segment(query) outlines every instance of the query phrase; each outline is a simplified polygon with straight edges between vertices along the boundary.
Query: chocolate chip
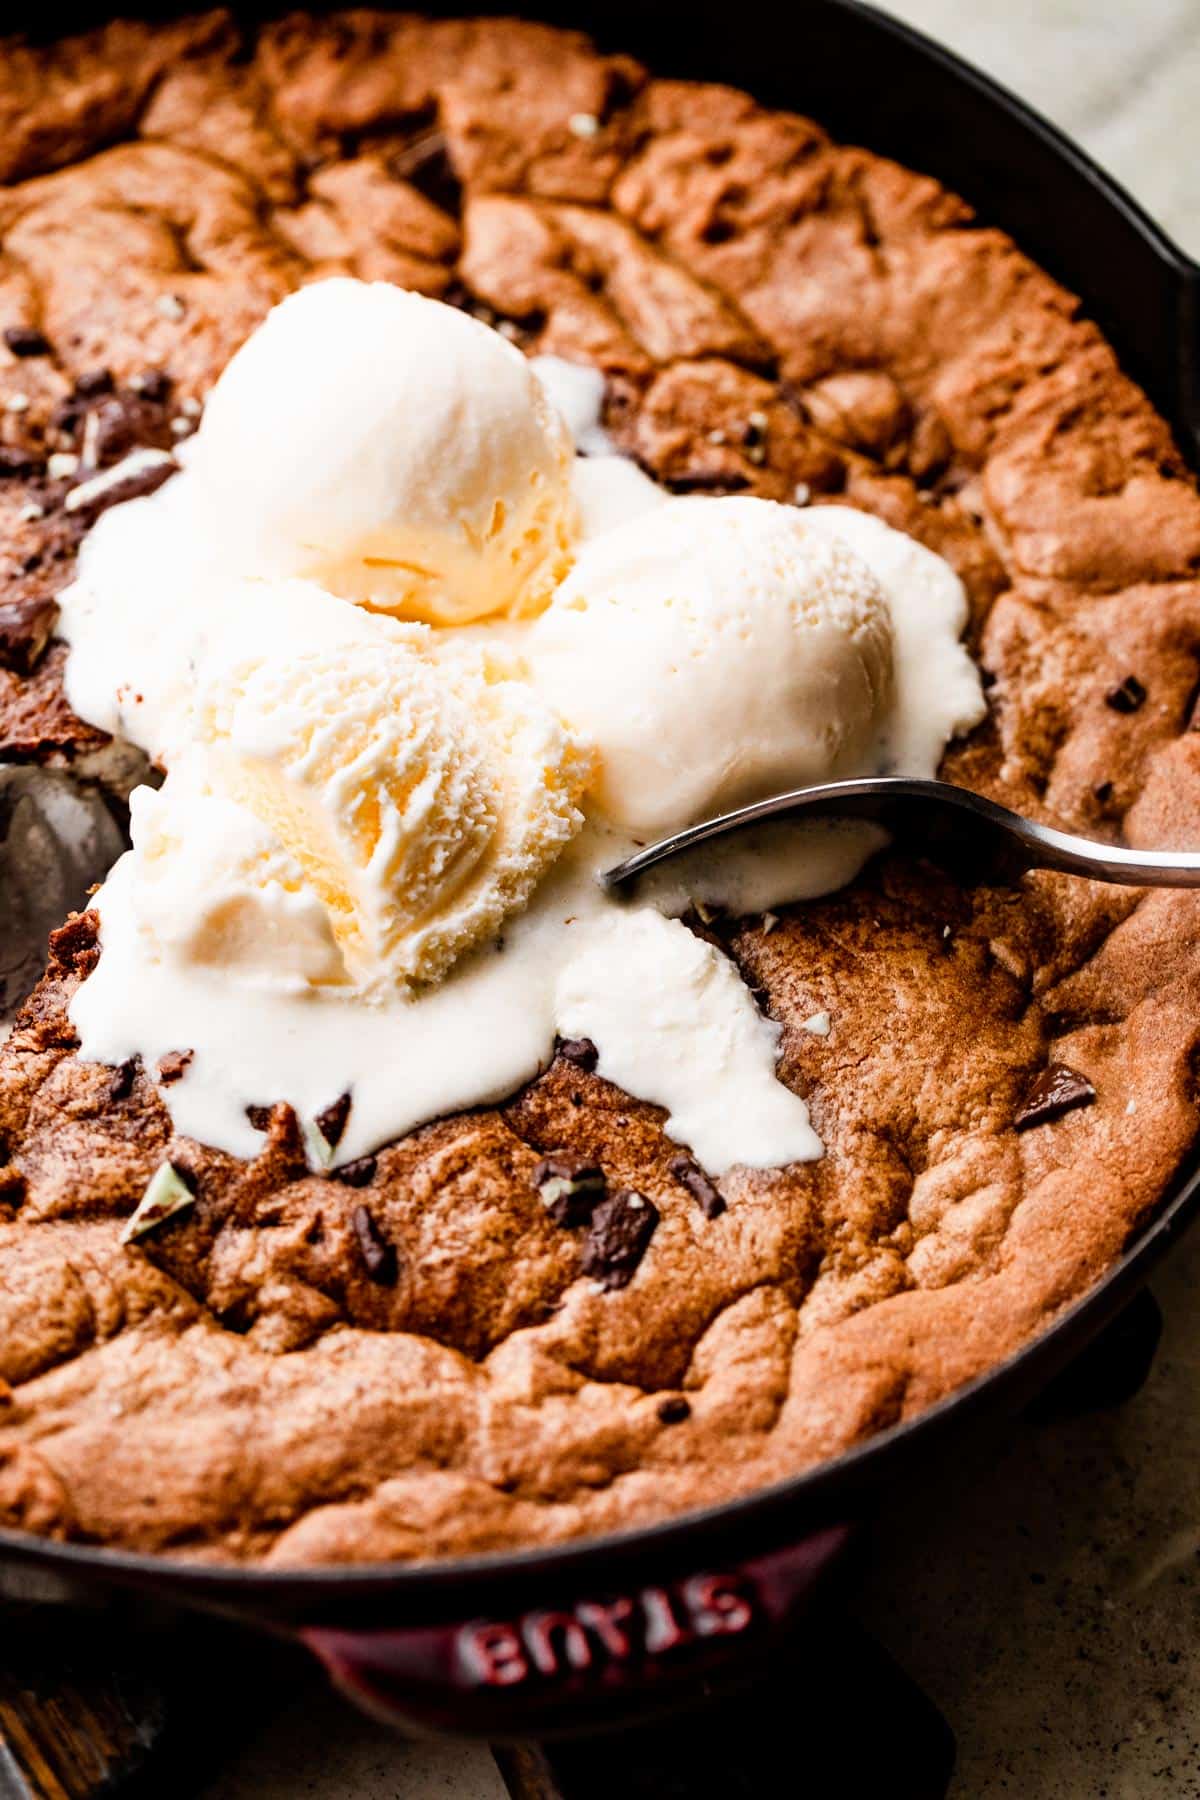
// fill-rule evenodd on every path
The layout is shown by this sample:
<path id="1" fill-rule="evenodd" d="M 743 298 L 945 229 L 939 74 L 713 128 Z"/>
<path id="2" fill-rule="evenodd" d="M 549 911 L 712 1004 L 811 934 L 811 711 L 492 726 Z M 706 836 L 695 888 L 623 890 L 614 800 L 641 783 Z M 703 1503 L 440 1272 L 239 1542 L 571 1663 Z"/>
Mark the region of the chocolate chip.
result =
<path id="1" fill-rule="evenodd" d="M 557 1047 L 557 1053 L 563 1059 L 587 1072 L 592 1072 L 596 1069 L 598 1061 L 598 1050 L 593 1040 L 586 1038 L 560 1040 Z"/>
<path id="2" fill-rule="evenodd" d="M 50 354 L 52 345 L 42 332 L 30 327 L 16 326 L 7 328 L 3 332 L 4 343 L 13 355 L 19 357 L 38 357 Z"/>
<path id="3" fill-rule="evenodd" d="M 606 1195 L 606 1178 L 602 1169 L 592 1160 L 566 1152 L 544 1157 L 534 1168 L 533 1180 L 548 1214 L 555 1223 L 565 1228 L 573 1228 L 590 1223 L 596 1209 Z"/>
<path id="4" fill-rule="evenodd" d="M 1113 710 L 1123 714 L 1133 714 L 1139 710 L 1147 698 L 1147 690 L 1133 674 L 1126 677 L 1119 685 L 1108 692 L 1105 697 L 1106 703 Z"/>
<path id="5" fill-rule="evenodd" d="M 367 1207 L 361 1204 L 354 1207 L 351 1220 L 360 1253 L 368 1278 L 378 1285 L 391 1286 L 397 1281 L 398 1261 L 394 1246 L 383 1237 Z"/>
<path id="6" fill-rule="evenodd" d="M 158 1066 L 158 1078 L 161 1085 L 170 1085 L 182 1078 L 193 1058 L 193 1050 L 169 1052 L 160 1060 Z"/>
<path id="7" fill-rule="evenodd" d="M 682 1153 L 672 1158 L 668 1166 L 669 1172 L 696 1200 L 705 1216 L 710 1219 L 718 1218 L 726 1209 L 726 1202 L 722 1194 L 706 1173 L 689 1155 Z"/>
<path id="8" fill-rule="evenodd" d="M 112 392 L 115 383 L 111 370 L 104 367 L 79 375 L 73 385 L 73 394 L 76 398 L 87 399 Z"/>
<path id="9" fill-rule="evenodd" d="M 245 1113 L 252 1127 L 257 1130 L 265 1133 L 269 1130 L 271 1121 L 272 1109 L 269 1105 L 250 1104 L 245 1107 Z"/>
<path id="10" fill-rule="evenodd" d="M 582 1251 L 581 1268 L 584 1274 L 597 1280 L 608 1290 L 624 1288 L 631 1280 L 655 1231 L 660 1216 L 649 1198 L 633 1190 L 619 1190 L 596 1207 Z"/>
<path id="11" fill-rule="evenodd" d="M 664 1397 L 658 1404 L 657 1415 L 663 1425 L 672 1425 L 684 1422 L 691 1416 L 691 1407 L 689 1401 L 681 1394 Z"/>
<path id="12" fill-rule="evenodd" d="M 359 1188 L 369 1185 L 374 1178 L 377 1168 L 377 1158 L 371 1154 L 342 1165 L 331 1171 L 332 1178 L 354 1188 Z"/>
<path id="13" fill-rule="evenodd" d="M 132 1089 L 136 1071 L 136 1063 L 132 1058 L 123 1062 L 113 1070 L 108 1097 L 110 1103 L 118 1103 L 128 1097 Z"/>
<path id="14" fill-rule="evenodd" d="M 1055 1062 L 1048 1065 L 1029 1090 L 1014 1120 L 1014 1128 L 1019 1131 L 1055 1120 L 1070 1110 L 1091 1104 L 1096 1098 L 1096 1092 L 1088 1078 L 1064 1064 Z"/>
<path id="15" fill-rule="evenodd" d="M 1113 783 L 1106 780 L 1095 785 L 1092 790 L 1094 798 L 1102 806 L 1106 806 L 1111 799 L 1114 791 Z"/>
<path id="16" fill-rule="evenodd" d="M 347 1092 L 342 1095 L 316 1117 L 315 1123 L 328 1144 L 335 1149 L 343 1134 L 351 1111 L 351 1095 Z"/>

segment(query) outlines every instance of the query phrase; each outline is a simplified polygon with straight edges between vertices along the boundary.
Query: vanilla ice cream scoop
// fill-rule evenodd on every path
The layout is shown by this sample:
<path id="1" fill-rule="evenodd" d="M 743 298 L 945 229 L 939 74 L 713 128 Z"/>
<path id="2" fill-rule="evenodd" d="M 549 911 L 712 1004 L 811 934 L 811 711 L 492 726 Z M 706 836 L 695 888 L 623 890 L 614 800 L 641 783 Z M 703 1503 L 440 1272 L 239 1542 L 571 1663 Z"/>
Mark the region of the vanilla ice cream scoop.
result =
<path id="1" fill-rule="evenodd" d="M 247 988 L 288 993 L 346 986 L 351 980 L 327 910 L 308 882 L 302 862 L 288 852 L 266 824 L 224 792 L 205 753 L 191 751 L 176 760 L 162 788 L 139 787 L 130 798 L 135 878 L 131 885 L 132 912 L 150 958 L 161 966 L 190 967 Z"/>
<path id="2" fill-rule="evenodd" d="M 191 773 L 177 782 L 172 768 L 157 806 L 146 815 L 158 840 L 173 844 L 175 927 L 160 929 L 188 960 L 220 961 L 220 943 L 227 937 L 232 968 L 250 963 L 249 943 L 260 942 L 264 968 L 278 974 L 293 925 L 297 960 L 292 972 L 315 984 L 346 980 L 358 991 L 430 982 L 520 906 L 582 822 L 576 801 L 589 775 L 589 756 L 536 696 L 510 682 L 480 678 L 478 695 L 454 688 L 414 648 L 382 637 L 276 656 L 215 660 L 208 666 L 196 713 L 197 746 L 184 760 Z M 136 841 L 135 857 L 153 866 L 155 842 Z M 219 829 L 221 808 L 236 809 L 240 821 Z"/>
<path id="3" fill-rule="evenodd" d="M 589 543 L 550 607 L 529 631 L 529 661 L 535 682 L 559 712 L 598 748 L 595 796 L 610 820 L 634 834 L 657 835 L 766 793 L 848 774 L 871 758 L 886 720 L 893 687 L 892 620 L 882 591 L 867 565 L 837 539 L 807 529 L 802 512 L 756 498 L 674 499 Z"/>
<path id="4" fill-rule="evenodd" d="M 226 559 L 246 573 L 311 576 L 335 594 L 398 616 L 445 625 L 535 612 L 570 565 L 575 526 L 569 434 L 526 359 L 500 335 L 458 309 L 393 286 L 339 278 L 310 285 L 284 300 L 234 356 L 211 392 L 200 429 L 185 451 L 189 489 L 223 541 Z"/>

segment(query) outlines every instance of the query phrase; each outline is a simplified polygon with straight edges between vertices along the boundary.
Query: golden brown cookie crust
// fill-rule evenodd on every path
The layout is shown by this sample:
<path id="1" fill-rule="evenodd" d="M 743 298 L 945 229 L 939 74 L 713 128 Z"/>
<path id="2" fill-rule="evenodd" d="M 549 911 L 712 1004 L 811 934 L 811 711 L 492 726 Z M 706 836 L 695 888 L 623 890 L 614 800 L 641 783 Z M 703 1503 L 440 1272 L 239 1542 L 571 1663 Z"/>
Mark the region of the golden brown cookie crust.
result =
<path id="1" fill-rule="evenodd" d="M 146 1072 L 80 1064 L 65 1006 L 97 954 L 92 918 L 69 922 L 0 1062 L 0 1519 L 41 1533 L 199 1558 L 295 1563 L 464 1553 L 638 1524 L 794 1474 L 927 1406 L 1026 1342 L 1095 1281 L 1162 1197 L 1197 1134 L 1200 900 L 1033 876 L 1018 890 L 966 889 L 932 868 L 888 855 L 848 891 L 764 922 L 726 921 L 719 937 L 783 1027 L 782 1076 L 808 1098 L 827 1153 L 817 1165 L 725 1177 L 719 1217 L 680 1179 L 659 1115 L 564 1056 L 509 1104 L 431 1125 L 337 1180 L 308 1175 L 294 1120 L 277 1107 L 251 1164 L 178 1140 Z M 655 476 L 681 491 L 736 491 L 865 507 L 941 551 L 963 575 L 989 692 L 989 720 L 946 758 L 945 773 L 1038 817 L 1134 844 L 1186 844 L 1200 833 L 1200 735 L 1190 729 L 1200 662 L 1200 496 L 1166 429 L 1074 300 L 942 187 L 726 88 L 659 81 L 573 34 L 507 21 L 437 21 L 356 12 L 285 19 L 247 40 L 223 13 L 158 29 L 126 24 L 46 50 L 1 46 L 0 329 L 44 333 L 49 355 L 0 351 L 0 403 L 11 468 L 0 476 L 8 565 L 0 581 L 0 739 L 9 754 L 60 757 L 95 738 L 68 715 L 47 615 L 74 553 L 45 453 L 80 447 L 102 369 L 144 441 L 170 444 L 235 346 L 285 291 L 332 271 L 393 280 L 472 306 L 530 349 L 595 362 L 608 376 L 607 428 Z M 627 1286 L 584 1275 L 585 1227 L 555 1223 L 534 1184 L 539 1159 L 572 1151 L 652 1201 L 660 1220 Z M 117 1234 L 164 1155 L 195 1184 L 196 1204 L 130 1249 Z M 1021 1112 L 1050 1063 L 1082 1075 L 1095 1097 L 1039 1122 Z M 833 1021 L 827 1039 L 803 1028 L 821 1010 Z"/>

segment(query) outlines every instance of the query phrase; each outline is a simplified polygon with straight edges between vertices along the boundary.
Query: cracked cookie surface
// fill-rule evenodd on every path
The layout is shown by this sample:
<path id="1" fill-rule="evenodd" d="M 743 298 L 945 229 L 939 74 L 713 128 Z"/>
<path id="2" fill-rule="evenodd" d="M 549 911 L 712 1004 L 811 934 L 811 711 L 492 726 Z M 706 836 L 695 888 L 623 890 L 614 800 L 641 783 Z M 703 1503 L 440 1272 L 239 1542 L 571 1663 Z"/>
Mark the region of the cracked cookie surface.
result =
<path id="1" fill-rule="evenodd" d="M 297 1563 L 438 1555 L 572 1537 L 654 1519 L 792 1475 L 926 1406 L 1021 1346 L 1100 1275 L 1163 1196 L 1196 1136 L 1200 899 L 1031 876 L 1018 890 L 974 888 L 892 853 L 847 891 L 768 920 L 714 921 L 711 928 L 784 1029 L 780 1075 L 807 1097 L 827 1152 L 821 1163 L 722 1179 L 723 1212 L 696 1194 L 656 1112 L 601 1080 L 574 1046 L 508 1105 L 439 1122 L 330 1179 L 309 1174 L 295 1120 L 277 1107 L 249 1164 L 178 1139 L 145 1071 L 80 1064 L 65 1007 L 98 952 L 90 916 L 67 923 L 0 1062 L 0 1520 L 34 1531 L 197 1558 Z M 1134 844 L 1186 844 L 1200 832 L 1200 498 L 1169 433 L 1071 297 L 939 185 L 726 88 L 663 81 L 569 33 L 504 21 L 438 21 L 354 11 L 318 20 L 298 13 L 248 36 L 221 12 L 154 29 L 127 22 L 51 48 L 0 45 L 0 523 L 0 753 L 49 762 L 93 754 L 99 738 L 66 707 L 52 617 L 86 517 L 64 507 L 73 482 L 139 444 L 167 448 L 187 433 L 227 356 L 286 291 L 329 272 L 394 280 L 470 307 L 523 344 L 601 367 L 611 437 L 671 489 L 838 502 L 872 511 L 945 555 L 966 583 L 990 717 L 947 757 L 943 773 L 1045 820 Z M 610 1194 L 640 1193 L 654 1214 L 630 1280 L 597 1280 L 587 1230 L 539 1189 L 545 1158 L 602 1168 Z M 119 1234 L 164 1156 L 185 1174 L 195 1202 L 131 1246 Z M 1052 1065 L 1083 1079 L 1071 1104 L 1028 1117 Z"/>

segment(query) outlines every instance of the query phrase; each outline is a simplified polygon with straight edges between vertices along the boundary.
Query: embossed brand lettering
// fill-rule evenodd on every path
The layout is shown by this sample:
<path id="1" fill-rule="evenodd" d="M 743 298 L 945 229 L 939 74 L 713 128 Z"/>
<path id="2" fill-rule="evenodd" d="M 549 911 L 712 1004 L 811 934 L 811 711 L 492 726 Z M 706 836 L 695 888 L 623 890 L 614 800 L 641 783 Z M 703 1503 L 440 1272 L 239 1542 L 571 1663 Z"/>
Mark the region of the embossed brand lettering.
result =
<path id="1" fill-rule="evenodd" d="M 468 1675 L 479 1685 L 500 1686 L 512 1685 L 526 1679 L 530 1672 L 520 1637 L 513 1626 L 500 1623 L 481 1623 L 464 1627 L 459 1634 L 458 1645 L 460 1657 Z"/>
<path id="2" fill-rule="evenodd" d="M 645 1616 L 645 1646 L 648 1653 L 655 1655 L 675 1649 L 688 1642 L 692 1634 L 677 1620 L 670 1592 L 661 1588 L 650 1588 L 642 1591 L 641 1598 Z"/>
<path id="3" fill-rule="evenodd" d="M 625 1659 L 631 1655 L 633 1647 L 630 1631 L 626 1628 L 634 1616 L 633 1602 L 626 1598 L 619 1598 L 606 1603 L 594 1602 L 581 1602 L 576 1610 L 580 1622 L 596 1636 L 604 1650 L 614 1659 Z"/>
<path id="4" fill-rule="evenodd" d="M 650 1586 L 631 1595 L 581 1601 L 572 1608 L 534 1610 L 510 1622 L 478 1621 L 459 1630 L 456 1643 L 459 1672 L 470 1685 L 501 1687 L 538 1679 L 553 1680 L 638 1658 L 655 1659 L 676 1653 L 701 1640 L 743 1632 L 754 1624 L 759 1608 L 754 1585 L 746 1578 L 728 1574 L 701 1574 L 681 1583 Z"/>
<path id="5" fill-rule="evenodd" d="M 733 1577 L 722 1575 L 700 1575 L 684 1583 L 684 1593 L 696 1632 L 702 1636 L 741 1632 L 749 1626 L 753 1617 L 752 1607 L 740 1583 Z"/>
<path id="6" fill-rule="evenodd" d="M 534 1664 L 541 1673 L 548 1676 L 556 1674 L 562 1662 L 576 1669 L 588 1668 L 592 1660 L 591 1644 L 583 1625 L 572 1612 L 532 1612 L 523 1620 L 523 1634 Z"/>

